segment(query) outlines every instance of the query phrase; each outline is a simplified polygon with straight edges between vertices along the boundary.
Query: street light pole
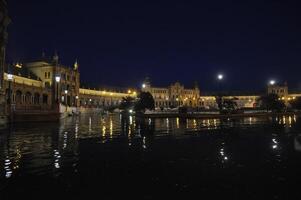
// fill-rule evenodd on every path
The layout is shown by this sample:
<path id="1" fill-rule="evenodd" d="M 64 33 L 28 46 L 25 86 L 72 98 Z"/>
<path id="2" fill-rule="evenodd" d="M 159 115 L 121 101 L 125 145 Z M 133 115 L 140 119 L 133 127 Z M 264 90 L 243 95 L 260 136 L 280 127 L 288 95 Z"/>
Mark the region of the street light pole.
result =
<path id="1" fill-rule="evenodd" d="M 57 93 L 56 91 L 57 95 L 57 103 L 59 104 L 60 103 L 59 98 L 59 85 L 61 77 L 60 76 L 56 76 L 55 78 L 57 87 Z"/>
<path id="2" fill-rule="evenodd" d="M 219 93 L 218 98 L 220 98 L 219 103 L 217 101 L 219 109 L 222 109 L 223 105 L 222 107 L 223 103 L 223 99 L 222 90 L 222 81 L 224 77 L 224 75 L 222 74 L 218 74 L 217 79 L 218 79 L 219 89 Z"/>
<path id="3" fill-rule="evenodd" d="M 274 85 L 276 84 L 276 81 L 274 80 L 270 80 L 269 84 L 273 86 Z"/>
<path id="4" fill-rule="evenodd" d="M 78 103 L 79 97 L 77 94 L 75 98 L 76 99 L 76 103 L 75 101 L 76 107 L 78 107 Z"/>
<path id="5" fill-rule="evenodd" d="M 68 106 L 67 98 L 68 90 L 65 90 L 65 105 Z"/>
<path id="6" fill-rule="evenodd" d="M 9 89 L 8 94 L 8 103 L 10 107 L 11 105 L 11 92 L 12 94 L 11 89 L 11 83 L 13 80 L 13 75 L 12 74 L 8 74 L 7 77 L 9 84 L 9 86 L 8 91 Z"/>
<path id="7" fill-rule="evenodd" d="M 218 74 L 217 79 L 218 77 L 219 87 L 219 91 L 221 94 L 222 90 L 221 92 L 222 88 L 220 87 L 222 87 L 221 83 L 222 84 L 223 77 L 224 78 L 223 74 Z"/>
<path id="8" fill-rule="evenodd" d="M 13 76 L 12 74 L 8 74 L 7 77 L 8 83 L 9 81 L 9 86 L 8 91 L 9 89 L 8 94 L 8 101 L 7 99 L 8 103 L 7 101 L 8 105 L 8 112 L 10 113 L 8 113 L 10 117 L 11 120 L 12 118 L 12 112 L 11 99 L 11 95 L 12 93 L 11 88 L 11 84 L 13 80 Z"/>

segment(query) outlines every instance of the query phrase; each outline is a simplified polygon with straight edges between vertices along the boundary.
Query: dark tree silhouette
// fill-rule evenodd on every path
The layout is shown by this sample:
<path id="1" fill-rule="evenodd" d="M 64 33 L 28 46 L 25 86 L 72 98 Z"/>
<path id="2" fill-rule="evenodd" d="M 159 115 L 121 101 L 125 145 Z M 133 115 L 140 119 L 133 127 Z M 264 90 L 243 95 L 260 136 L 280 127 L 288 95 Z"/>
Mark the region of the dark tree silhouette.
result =
<path id="1" fill-rule="evenodd" d="M 269 94 L 267 95 L 262 96 L 259 98 L 259 102 L 258 102 L 261 108 L 266 109 L 268 111 L 282 111 L 285 107 L 285 105 L 283 101 L 279 100 L 279 96 L 276 94 Z"/>
<path id="2" fill-rule="evenodd" d="M 135 99 L 131 97 L 124 97 L 122 100 L 121 105 L 120 103 L 119 109 L 123 110 L 127 110 L 133 108 L 135 104 Z"/>
<path id="3" fill-rule="evenodd" d="M 218 106 L 218 108 L 220 112 L 221 113 L 228 114 L 232 113 L 237 110 L 237 104 L 235 100 L 237 100 L 236 98 L 228 99 L 226 99 L 221 96 L 217 96 L 216 98 L 216 102 Z"/>
<path id="4" fill-rule="evenodd" d="M 142 92 L 138 95 L 138 99 L 135 105 L 135 110 L 139 112 L 144 112 L 146 109 L 153 110 L 155 109 L 155 102 L 153 96 L 148 92 Z"/>

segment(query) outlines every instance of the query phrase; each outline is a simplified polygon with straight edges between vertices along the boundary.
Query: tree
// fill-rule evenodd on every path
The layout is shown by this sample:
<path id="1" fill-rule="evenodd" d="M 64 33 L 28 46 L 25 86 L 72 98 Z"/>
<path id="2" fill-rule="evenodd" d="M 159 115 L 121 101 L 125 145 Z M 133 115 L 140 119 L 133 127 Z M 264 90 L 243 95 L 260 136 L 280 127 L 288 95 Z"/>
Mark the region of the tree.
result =
<path id="1" fill-rule="evenodd" d="M 269 95 L 261 96 L 259 99 L 259 103 L 260 107 L 267 110 L 267 111 L 271 110 L 272 111 L 282 111 L 285 107 L 285 105 L 283 101 L 279 100 L 279 96 L 276 94 L 267 94 Z"/>
<path id="2" fill-rule="evenodd" d="M 120 104 L 119 109 L 122 110 L 128 110 L 134 107 L 135 103 L 135 99 L 131 97 L 127 96 L 129 97 L 123 97 L 123 98 Z"/>
<path id="3" fill-rule="evenodd" d="M 291 102 L 290 103 L 293 109 L 300 110 L 301 110 L 301 97 L 298 97 Z"/>
<path id="4" fill-rule="evenodd" d="M 216 98 L 216 102 L 218 106 L 218 109 L 221 111 L 223 107 L 223 98 L 220 94 L 220 96 L 216 96 L 215 100 Z"/>
<path id="5" fill-rule="evenodd" d="M 155 108 L 155 102 L 153 96 L 148 92 L 142 92 L 138 95 L 138 99 L 135 105 L 135 109 L 136 111 L 140 111 L 144 112 L 146 110 L 144 109 L 154 110 Z"/>
<path id="6" fill-rule="evenodd" d="M 216 98 L 216 102 L 218 106 L 218 108 L 221 114 L 222 113 L 226 114 L 233 113 L 233 111 L 237 110 L 237 104 L 235 100 L 237 100 L 237 98 L 227 99 L 225 99 L 221 96 L 217 96 Z"/>
<path id="7" fill-rule="evenodd" d="M 237 110 L 237 102 L 235 100 L 237 99 L 233 98 L 235 99 L 225 99 L 223 102 L 223 110 L 227 113 L 232 113 Z"/>

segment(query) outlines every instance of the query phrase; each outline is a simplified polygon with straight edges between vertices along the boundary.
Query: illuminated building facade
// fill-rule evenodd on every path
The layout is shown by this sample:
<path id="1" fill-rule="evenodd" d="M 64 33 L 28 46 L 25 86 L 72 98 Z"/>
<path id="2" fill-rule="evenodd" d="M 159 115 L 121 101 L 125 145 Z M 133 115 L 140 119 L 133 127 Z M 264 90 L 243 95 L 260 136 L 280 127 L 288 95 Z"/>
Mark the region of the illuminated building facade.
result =
<path id="1" fill-rule="evenodd" d="M 136 91 L 127 92 L 120 92 L 105 90 L 100 90 L 80 88 L 80 80 L 79 65 L 77 61 L 70 67 L 60 64 L 56 54 L 52 59 L 43 58 L 36 61 L 22 64 L 22 63 L 13 64 L 5 69 L 10 73 L 4 73 L 4 77 L 5 99 L 8 105 L 8 99 L 11 99 L 10 104 L 15 112 L 27 110 L 31 111 L 38 110 L 55 110 L 59 104 L 69 107 L 96 108 L 104 108 L 118 106 L 122 99 L 123 98 L 129 96 L 135 98 L 137 95 Z M 9 97 L 9 88 L 11 88 L 11 97 Z M 10 75 L 12 76 L 12 80 L 8 80 Z"/>
<path id="2" fill-rule="evenodd" d="M 156 87 L 152 87 L 148 77 L 143 83 L 142 88 L 143 93 L 144 92 L 149 92 L 153 97 L 155 101 L 155 107 L 158 108 L 166 108 L 183 106 L 196 107 L 200 106 L 200 92 L 199 88 L 197 84 L 194 85 L 196 86 L 192 89 L 186 89 L 183 84 L 182 86 L 179 82 L 172 84 L 168 87 L 164 88 Z"/>
<path id="3" fill-rule="evenodd" d="M 52 102 L 60 102 L 66 105 L 71 106 L 78 106 L 78 102 L 80 82 L 80 78 L 79 67 L 77 62 L 75 62 L 73 67 L 69 67 L 61 64 L 60 65 L 58 55 L 55 55 L 52 60 L 42 59 L 38 61 L 27 63 L 24 66 L 30 71 L 36 75 L 42 83 L 45 88 L 51 89 L 52 93 Z"/>

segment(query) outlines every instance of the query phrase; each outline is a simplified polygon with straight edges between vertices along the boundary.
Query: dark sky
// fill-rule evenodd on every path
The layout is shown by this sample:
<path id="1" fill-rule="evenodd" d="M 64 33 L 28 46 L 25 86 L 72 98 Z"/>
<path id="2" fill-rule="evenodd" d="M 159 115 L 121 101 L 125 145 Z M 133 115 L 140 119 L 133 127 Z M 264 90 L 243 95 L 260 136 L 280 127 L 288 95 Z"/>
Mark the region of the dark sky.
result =
<path id="1" fill-rule="evenodd" d="M 194 81 L 198 80 L 201 90 L 216 90 L 216 74 L 222 71 L 225 75 L 224 88 L 236 90 L 261 90 L 269 79 L 274 78 L 279 81 L 288 81 L 290 88 L 301 88 L 301 29 L 300 4 L 295 1 L 270 1 L 260 0 L 244 1 L 215 0 L 201 1 L 144 1 L 84 0 L 9 0 L 9 12 L 13 21 L 9 29 L 8 61 L 18 61 L 31 60 L 41 56 L 43 51 L 50 57 L 57 49 L 62 63 L 71 65 L 77 57 L 79 61 L 82 80 L 92 84 L 119 86 L 134 86 L 138 87 L 145 76 L 149 76 L 154 85 L 163 86 L 178 80 L 188 86 L 192 86 Z"/>

